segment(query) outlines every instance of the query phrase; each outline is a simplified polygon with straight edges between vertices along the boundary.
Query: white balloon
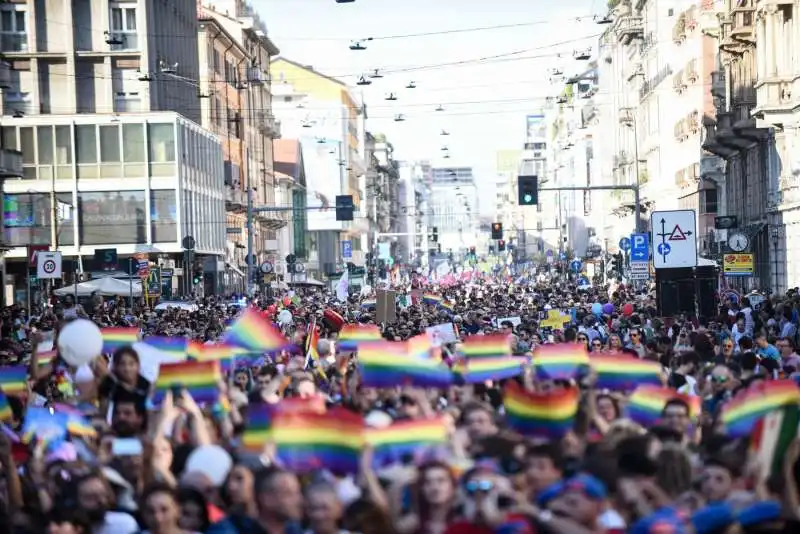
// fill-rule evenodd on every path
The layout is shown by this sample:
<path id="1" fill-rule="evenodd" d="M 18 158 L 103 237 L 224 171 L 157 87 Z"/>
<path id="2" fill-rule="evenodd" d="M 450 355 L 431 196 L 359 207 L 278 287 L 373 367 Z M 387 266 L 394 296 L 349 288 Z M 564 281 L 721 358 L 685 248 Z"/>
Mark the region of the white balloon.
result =
<path id="1" fill-rule="evenodd" d="M 185 473 L 200 472 L 206 475 L 216 487 L 220 487 L 224 482 L 228 474 L 232 467 L 233 462 L 228 452 L 218 445 L 203 445 L 195 449 L 188 457 L 184 471 Z"/>
<path id="2" fill-rule="evenodd" d="M 87 364 L 102 353 L 103 341 L 100 329 L 92 321 L 84 319 L 77 319 L 68 323 L 59 333 L 57 343 L 60 355 L 70 366 L 77 367 Z"/>
<path id="3" fill-rule="evenodd" d="M 288 310 L 283 309 L 278 315 L 278 319 L 279 323 L 284 324 L 284 325 L 292 323 L 293 319 L 292 313 Z"/>

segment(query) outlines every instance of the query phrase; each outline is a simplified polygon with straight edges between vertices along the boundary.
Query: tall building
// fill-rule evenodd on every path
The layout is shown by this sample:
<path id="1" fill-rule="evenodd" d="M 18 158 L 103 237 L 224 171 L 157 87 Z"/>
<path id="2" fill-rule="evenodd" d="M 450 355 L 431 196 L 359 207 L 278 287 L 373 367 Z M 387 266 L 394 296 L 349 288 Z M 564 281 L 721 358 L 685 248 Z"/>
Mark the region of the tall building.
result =
<path id="1" fill-rule="evenodd" d="M 428 202 L 431 193 L 430 182 L 430 166 L 425 162 L 413 161 L 415 162 L 402 162 L 400 166 L 400 196 L 405 210 L 401 209 L 401 219 L 404 220 L 403 226 L 408 235 L 404 236 L 409 263 L 416 266 L 427 266 L 429 253 Z"/>
<path id="2" fill-rule="evenodd" d="M 199 37 L 200 79 L 197 92 L 201 110 L 203 126 L 218 135 L 222 143 L 225 160 L 226 214 L 225 288 L 229 291 L 242 291 L 246 286 L 248 253 L 252 253 L 251 276 L 261 278 L 256 269 L 264 260 L 276 263 L 280 255 L 278 234 L 291 220 L 291 212 L 263 209 L 276 206 L 276 190 L 281 186 L 274 170 L 273 140 L 281 137 L 280 124 L 271 113 L 270 68 L 269 58 L 279 52 L 266 34 L 266 27 L 259 21 L 249 21 L 254 30 L 243 32 L 241 22 L 231 23 L 248 17 L 251 12 L 244 2 L 234 2 L 224 14 L 219 12 L 220 6 L 204 6 L 199 10 Z M 253 207 L 251 220 L 248 226 L 248 206 Z M 252 226 L 252 239 L 248 233 Z"/>
<path id="3" fill-rule="evenodd" d="M 433 167 L 431 171 L 431 192 L 429 200 L 429 233 L 435 228 L 438 235 L 438 243 L 443 254 L 456 254 L 461 253 L 473 246 L 479 247 L 479 243 L 488 243 L 489 236 L 479 232 L 478 217 L 479 213 L 477 189 L 471 167 Z"/>
<path id="4" fill-rule="evenodd" d="M 5 182 L 4 229 L 9 246 L 15 247 L 6 254 L 7 283 L 20 295 L 25 295 L 27 268 L 25 245 L 47 245 L 64 253 L 67 280 L 75 279 L 75 271 L 90 272 L 95 249 L 116 248 L 123 266 L 134 253 L 145 254 L 173 272 L 171 289 L 210 293 L 221 289 L 221 260 L 225 251 L 225 192 L 222 149 L 218 137 L 200 128 L 201 114 L 196 85 L 199 75 L 196 0 L 117 2 L 90 0 L 79 2 L 31 1 L 0 4 L 0 52 L 11 67 L 8 86 L 2 89 L 3 147 L 22 150 L 23 179 Z M 183 264 L 182 241 L 187 235 L 195 238 L 195 264 Z M 201 284 L 188 288 L 186 269 L 205 271 Z"/>
<path id="5" fill-rule="evenodd" d="M 309 236 L 308 251 L 309 265 L 321 275 L 337 272 L 342 263 L 342 242 L 349 242 L 353 263 L 363 264 L 369 226 L 361 200 L 364 196 L 359 179 L 367 173 L 363 152 L 363 120 L 364 108 L 355 92 L 343 82 L 285 58 L 277 58 L 272 63 L 272 89 L 275 97 L 274 112 L 281 122 L 283 136 L 300 141 L 305 169 L 308 206 L 312 208 L 334 204 L 337 195 L 352 195 L 357 209 L 353 222 L 336 221 L 334 210 L 310 209 L 307 216 Z"/>
<path id="6" fill-rule="evenodd" d="M 394 148 L 384 134 L 372 134 L 366 132 L 366 145 L 371 153 L 370 162 L 367 172 L 367 210 L 372 235 L 369 237 L 371 246 L 370 252 L 377 253 L 377 243 L 382 242 L 391 244 L 389 250 L 395 261 L 407 263 L 409 250 L 402 236 L 388 236 L 375 239 L 379 234 L 386 233 L 394 234 L 406 231 L 403 225 L 408 208 L 405 197 L 406 191 L 400 189 L 399 162 L 394 159 Z"/>

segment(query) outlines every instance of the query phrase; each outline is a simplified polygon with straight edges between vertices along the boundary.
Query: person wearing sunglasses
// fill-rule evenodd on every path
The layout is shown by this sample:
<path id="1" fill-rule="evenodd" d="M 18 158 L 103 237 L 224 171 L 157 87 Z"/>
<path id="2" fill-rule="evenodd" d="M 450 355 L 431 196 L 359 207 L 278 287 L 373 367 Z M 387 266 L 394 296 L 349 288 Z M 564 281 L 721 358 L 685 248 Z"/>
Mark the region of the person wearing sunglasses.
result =
<path id="1" fill-rule="evenodd" d="M 590 345 L 590 352 L 597 353 L 602 352 L 603 348 L 603 346 L 602 342 L 599 338 L 592 340 L 592 341 Z"/>
<path id="2" fill-rule="evenodd" d="M 722 340 L 719 346 L 718 354 L 716 358 L 715 357 L 715 362 L 719 364 L 727 364 L 733 359 L 735 350 L 735 345 L 733 340 L 731 337 L 727 337 Z"/>
<path id="3" fill-rule="evenodd" d="M 629 336 L 630 341 L 626 348 L 632 349 L 638 354 L 639 358 L 644 358 L 646 354 L 646 347 L 643 341 L 642 336 L 642 332 L 640 328 L 635 327 L 630 330 Z"/>

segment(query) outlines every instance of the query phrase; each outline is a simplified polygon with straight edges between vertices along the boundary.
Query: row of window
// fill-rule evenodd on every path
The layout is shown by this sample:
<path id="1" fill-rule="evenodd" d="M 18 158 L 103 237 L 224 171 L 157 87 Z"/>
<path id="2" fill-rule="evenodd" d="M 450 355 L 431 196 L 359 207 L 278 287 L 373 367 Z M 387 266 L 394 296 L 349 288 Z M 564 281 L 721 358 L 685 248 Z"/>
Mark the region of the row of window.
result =
<path id="1" fill-rule="evenodd" d="M 130 2 L 115 2 L 110 4 L 109 19 L 109 44 L 112 50 L 137 50 L 139 46 L 137 31 L 138 27 L 137 18 L 136 1 Z M 11 4 L 5 3 L 0 6 L 0 50 L 7 52 L 28 52 L 28 12 L 25 4 Z"/>

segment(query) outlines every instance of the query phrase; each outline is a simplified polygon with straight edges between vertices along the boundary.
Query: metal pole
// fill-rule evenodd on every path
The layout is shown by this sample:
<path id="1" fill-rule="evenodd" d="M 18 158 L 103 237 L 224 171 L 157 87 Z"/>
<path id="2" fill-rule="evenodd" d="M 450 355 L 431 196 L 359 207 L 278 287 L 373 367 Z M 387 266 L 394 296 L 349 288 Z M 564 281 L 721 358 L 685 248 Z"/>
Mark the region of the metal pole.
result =
<path id="1" fill-rule="evenodd" d="M 251 288 L 251 284 L 254 265 L 253 264 L 253 250 L 254 246 L 253 239 L 253 211 L 252 188 L 248 182 L 247 187 L 247 218 L 246 222 L 248 235 L 247 240 L 247 272 L 246 289 L 248 296 L 252 296 Z"/>
<path id="2" fill-rule="evenodd" d="M 641 209 L 639 199 L 640 175 L 638 141 L 638 132 L 637 121 L 632 112 L 631 119 L 633 127 L 634 141 L 634 156 L 635 160 L 634 164 L 635 180 L 636 187 L 634 190 L 635 199 L 634 204 L 634 214 L 635 218 L 634 227 L 634 231 L 638 233 L 640 230 L 640 219 Z"/>
<path id="3" fill-rule="evenodd" d="M 129 292 L 131 307 L 133 307 L 133 257 L 129 258 Z"/>

